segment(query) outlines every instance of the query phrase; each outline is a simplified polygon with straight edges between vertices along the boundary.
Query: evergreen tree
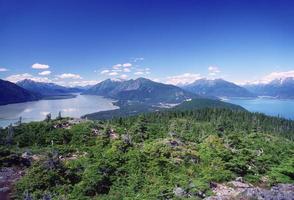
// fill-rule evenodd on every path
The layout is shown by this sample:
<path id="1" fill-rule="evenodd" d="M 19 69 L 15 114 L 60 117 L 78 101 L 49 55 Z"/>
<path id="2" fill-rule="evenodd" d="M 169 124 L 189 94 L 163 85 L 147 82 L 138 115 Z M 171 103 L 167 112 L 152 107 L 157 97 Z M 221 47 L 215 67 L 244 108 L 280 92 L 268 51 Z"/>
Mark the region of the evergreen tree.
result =
<path id="1" fill-rule="evenodd" d="M 62 120 L 61 112 L 60 110 L 56 119 L 60 120 L 61 118 Z"/>
<path id="2" fill-rule="evenodd" d="M 7 136 L 6 143 L 8 145 L 12 145 L 13 141 L 14 131 L 12 124 L 10 124 L 8 128 Z"/>
<path id="3" fill-rule="evenodd" d="M 19 127 L 22 123 L 22 117 L 20 116 L 18 121 L 17 124 Z"/>
<path id="4" fill-rule="evenodd" d="M 51 113 L 48 113 L 45 118 L 45 120 L 46 122 L 50 122 L 51 120 Z"/>

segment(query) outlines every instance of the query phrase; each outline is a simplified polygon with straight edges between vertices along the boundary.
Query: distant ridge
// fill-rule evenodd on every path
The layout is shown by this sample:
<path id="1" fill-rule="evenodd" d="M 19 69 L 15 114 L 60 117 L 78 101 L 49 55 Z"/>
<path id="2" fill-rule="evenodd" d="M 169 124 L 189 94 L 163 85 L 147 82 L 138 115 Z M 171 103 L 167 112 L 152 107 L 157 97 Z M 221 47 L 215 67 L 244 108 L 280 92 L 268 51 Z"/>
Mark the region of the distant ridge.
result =
<path id="1" fill-rule="evenodd" d="M 146 102 L 181 102 L 187 99 L 192 98 L 197 98 L 198 95 L 193 94 L 173 85 L 169 85 L 152 81 L 148 79 L 144 78 L 140 78 L 133 80 L 133 79 L 125 81 L 119 81 L 108 79 L 97 84 L 83 93 L 84 94 L 99 95 L 116 99 L 123 100 L 128 100 Z"/>
<path id="2" fill-rule="evenodd" d="M 40 97 L 40 96 L 21 87 L 15 84 L 8 81 L 5 81 L 0 79 L 0 105 L 3 105 L 15 103 L 38 100 Z"/>
<path id="3" fill-rule="evenodd" d="M 15 83 L 19 86 L 25 89 L 35 93 L 38 93 L 44 97 L 51 96 L 59 95 L 63 95 L 76 92 L 81 92 L 82 90 L 83 89 L 75 88 L 69 88 L 52 83 L 39 82 L 28 79 L 26 79 Z"/>
<path id="4" fill-rule="evenodd" d="M 286 77 L 288 78 L 275 79 L 268 83 L 250 84 L 244 85 L 245 89 L 246 88 L 253 93 L 254 93 L 259 96 L 267 96 L 282 99 L 294 99 L 294 77 Z"/>
<path id="5" fill-rule="evenodd" d="M 250 92 L 246 89 L 231 82 L 221 79 L 207 80 L 209 79 L 200 79 L 188 85 L 184 86 L 182 86 L 182 88 L 190 92 L 192 92 L 199 95 L 205 96 L 226 97 L 256 97 L 256 95 Z"/>

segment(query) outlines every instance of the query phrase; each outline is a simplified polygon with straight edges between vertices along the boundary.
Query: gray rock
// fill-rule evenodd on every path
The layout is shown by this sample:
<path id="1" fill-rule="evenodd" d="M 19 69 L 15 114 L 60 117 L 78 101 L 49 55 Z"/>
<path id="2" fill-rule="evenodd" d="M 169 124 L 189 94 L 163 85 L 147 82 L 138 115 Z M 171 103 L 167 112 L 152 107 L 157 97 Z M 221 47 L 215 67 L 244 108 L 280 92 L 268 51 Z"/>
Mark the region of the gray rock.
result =
<path id="1" fill-rule="evenodd" d="M 1 188 L 0 189 L 0 193 L 5 193 L 9 191 L 11 189 L 8 187 L 3 187 Z"/>
<path id="2" fill-rule="evenodd" d="M 241 195 L 243 197 L 250 198 L 254 198 L 260 200 L 294 200 L 294 185 L 288 184 L 279 184 L 271 188 L 271 190 L 262 189 L 258 188 L 249 188 L 244 191 Z"/>
<path id="3" fill-rule="evenodd" d="M 185 197 L 187 194 L 185 190 L 183 188 L 179 187 L 175 187 L 173 190 L 174 195 L 178 197 Z"/>

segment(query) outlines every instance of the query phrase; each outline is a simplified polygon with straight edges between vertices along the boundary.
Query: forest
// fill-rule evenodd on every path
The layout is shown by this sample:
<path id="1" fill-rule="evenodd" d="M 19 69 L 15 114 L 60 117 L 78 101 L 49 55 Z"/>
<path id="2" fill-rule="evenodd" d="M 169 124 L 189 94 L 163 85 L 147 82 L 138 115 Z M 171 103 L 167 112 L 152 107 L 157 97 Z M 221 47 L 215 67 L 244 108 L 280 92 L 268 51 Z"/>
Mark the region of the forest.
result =
<path id="1" fill-rule="evenodd" d="M 276 117 L 271 117 L 257 113 L 251 113 L 241 109 L 211 108 L 193 110 L 175 109 L 143 114 L 135 116 L 96 121 L 88 120 L 77 121 L 59 116 L 56 120 L 48 117 L 43 122 L 20 123 L 16 126 L 10 126 L 1 130 L 0 167 L 15 167 L 24 171 L 24 175 L 15 183 L 12 193 L 14 199 L 152 199 L 202 199 L 213 194 L 210 184 L 226 182 L 241 177 L 247 182 L 257 186 L 269 187 L 278 183 L 294 183 L 294 121 Z M 175 188 L 180 188 L 184 191 L 180 197 L 175 194 Z"/>

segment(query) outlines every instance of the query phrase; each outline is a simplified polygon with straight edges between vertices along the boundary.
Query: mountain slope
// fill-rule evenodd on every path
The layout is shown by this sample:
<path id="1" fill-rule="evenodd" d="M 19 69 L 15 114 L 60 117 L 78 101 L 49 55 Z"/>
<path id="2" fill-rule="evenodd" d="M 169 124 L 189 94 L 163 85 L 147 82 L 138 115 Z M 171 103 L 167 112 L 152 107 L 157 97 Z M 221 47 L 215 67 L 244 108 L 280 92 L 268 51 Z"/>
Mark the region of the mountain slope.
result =
<path id="1" fill-rule="evenodd" d="M 195 93 L 199 95 L 211 96 L 222 97 L 254 97 L 256 96 L 244 88 L 241 87 L 233 83 L 226 81 L 222 79 L 209 80 L 207 79 L 200 79 L 188 85 L 181 87 L 184 89 L 191 92 Z"/>
<path id="2" fill-rule="evenodd" d="M 39 96 L 15 84 L 8 81 L 5 81 L 0 79 L 0 105 L 23 102 L 36 100 L 39 99 Z"/>
<path id="3" fill-rule="evenodd" d="M 115 81 L 108 79 L 100 83 L 99 83 L 83 93 L 83 94 L 100 95 L 121 100 L 129 100 L 147 102 L 180 102 L 190 98 L 196 98 L 197 95 L 187 92 L 182 89 L 172 85 L 167 85 L 162 83 L 158 83 L 144 78 L 139 78 L 135 80 L 121 81 Z"/>
<path id="4" fill-rule="evenodd" d="M 289 78 L 280 79 L 276 79 L 266 84 L 250 84 L 243 86 L 246 88 L 250 91 L 260 96 L 269 96 L 277 98 L 286 99 L 293 99 L 294 97 L 294 78 L 292 77 L 287 77 Z"/>
<path id="5" fill-rule="evenodd" d="M 24 80 L 16 83 L 16 84 L 25 89 L 33 92 L 41 94 L 44 97 L 48 96 L 61 95 L 67 94 L 70 93 L 79 92 L 82 90 L 75 88 L 69 88 L 65 87 L 52 83 L 46 83 L 33 81 L 33 80 L 26 79 Z"/>

